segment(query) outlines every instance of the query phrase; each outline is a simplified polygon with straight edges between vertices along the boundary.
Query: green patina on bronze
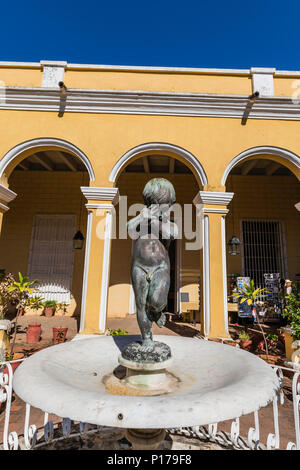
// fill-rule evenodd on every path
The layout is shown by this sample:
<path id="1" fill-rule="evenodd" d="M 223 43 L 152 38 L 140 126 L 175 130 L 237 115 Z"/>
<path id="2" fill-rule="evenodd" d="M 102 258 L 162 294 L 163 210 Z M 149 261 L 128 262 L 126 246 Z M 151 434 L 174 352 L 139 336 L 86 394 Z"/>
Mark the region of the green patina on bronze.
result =
<path id="1" fill-rule="evenodd" d="M 178 232 L 177 225 L 170 220 L 170 209 L 176 200 L 174 187 L 169 181 L 163 178 L 156 178 L 149 180 L 144 189 L 143 196 L 145 206 L 139 215 L 130 220 L 127 225 L 129 234 L 135 240 L 131 266 L 131 276 L 137 308 L 137 319 L 142 338 L 141 352 L 152 352 L 155 347 L 152 335 L 152 326 L 154 320 L 159 327 L 164 326 L 166 319 L 163 311 L 166 306 L 170 284 L 170 263 L 168 250 L 171 240 L 176 238 Z"/>

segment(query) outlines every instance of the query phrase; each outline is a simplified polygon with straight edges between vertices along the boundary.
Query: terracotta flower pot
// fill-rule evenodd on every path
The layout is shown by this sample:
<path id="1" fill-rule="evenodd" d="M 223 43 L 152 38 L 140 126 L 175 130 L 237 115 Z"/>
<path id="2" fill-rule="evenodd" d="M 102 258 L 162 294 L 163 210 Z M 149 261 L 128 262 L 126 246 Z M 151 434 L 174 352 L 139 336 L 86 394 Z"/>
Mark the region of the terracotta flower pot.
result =
<path id="1" fill-rule="evenodd" d="M 27 343 L 35 343 L 39 342 L 41 333 L 41 324 L 37 323 L 33 323 L 28 325 L 26 336 L 27 340 Z"/>
<path id="2" fill-rule="evenodd" d="M 56 344 L 63 343 L 65 340 L 68 328 L 69 327 L 53 327 L 53 340 L 54 344 Z"/>
<path id="3" fill-rule="evenodd" d="M 24 357 L 24 353 L 14 353 L 13 360 L 11 361 L 9 361 L 12 368 L 13 373 L 14 373 L 16 369 L 21 363 L 21 359 L 25 358 Z M 8 367 L 5 367 L 3 371 L 4 373 L 9 374 Z M 12 361 L 16 361 L 17 362 L 12 362 Z M 18 360 L 19 358 L 19 362 Z"/>
<path id="4" fill-rule="evenodd" d="M 52 317 L 54 313 L 54 308 L 52 307 L 45 307 L 44 310 L 45 316 L 48 317 Z"/>
<path id="5" fill-rule="evenodd" d="M 279 364 L 277 363 L 281 362 L 281 356 L 277 355 L 274 355 L 268 354 L 268 356 L 265 354 L 259 354 L 259 357 L 264 360 L 270 364 Z"/>
<path id="6" fill-rule="evenodd" d="M 252 340 L 240 340 L 240 343 L 239 344 L 242 349 L 249 351 L 251 348 L 252 344 Z"/>

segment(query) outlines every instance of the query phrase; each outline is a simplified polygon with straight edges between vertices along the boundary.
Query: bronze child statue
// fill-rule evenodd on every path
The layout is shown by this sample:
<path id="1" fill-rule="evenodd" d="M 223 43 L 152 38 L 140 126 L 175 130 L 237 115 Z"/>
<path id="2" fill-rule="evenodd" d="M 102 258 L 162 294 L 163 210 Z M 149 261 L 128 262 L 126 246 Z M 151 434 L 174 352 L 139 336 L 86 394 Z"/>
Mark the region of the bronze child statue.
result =
<path id="1" fill-rule="evenodd" d="M 152 334 L 152 324 L 154 320 L 159 327 L 164 326 L 166 318 L 163 312 L 167 304 L 168 295 L 170 284 L 170 263 L 168 251 L 171 240 L 177 237 L 178 233 L 177 225 L 170 220 L 170 209 L 176 200 L 174 187 L 169 181 L 163 178 L 154 178 L 147 183 L 143 191 L 143 197 L 145 206 L 139 215 L 128 221 L 128 234 L 135 240 L 131 266 L 131 276 L 137 308 L 137 320 L 141 331 L 142 343 L 140 350 L 145 353 L 153 351 L 154 345 Z"/>

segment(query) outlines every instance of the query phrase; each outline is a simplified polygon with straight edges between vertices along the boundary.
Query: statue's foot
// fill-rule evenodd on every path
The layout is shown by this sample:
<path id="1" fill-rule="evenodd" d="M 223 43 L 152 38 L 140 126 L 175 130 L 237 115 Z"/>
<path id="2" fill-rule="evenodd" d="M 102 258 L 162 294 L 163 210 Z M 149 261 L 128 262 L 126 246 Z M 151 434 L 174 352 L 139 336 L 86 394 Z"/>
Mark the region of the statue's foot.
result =
<path id="1" fill-rule="evenodd" d="M 157 326 L 161 328 L 165 325 L 166 321 L 166 317 L 164 313 L 160 313 L 162 314 L 160 316 L 156 322 L 156 324 L 159 325 Z"/>
<path id="2" fill-rule="evenodd" d="M 155 346 L 153 340 L 149 339 L 144 339 L 140 348 L 141 351 L 146 353 L 151 352 L 153 351 Z"/>

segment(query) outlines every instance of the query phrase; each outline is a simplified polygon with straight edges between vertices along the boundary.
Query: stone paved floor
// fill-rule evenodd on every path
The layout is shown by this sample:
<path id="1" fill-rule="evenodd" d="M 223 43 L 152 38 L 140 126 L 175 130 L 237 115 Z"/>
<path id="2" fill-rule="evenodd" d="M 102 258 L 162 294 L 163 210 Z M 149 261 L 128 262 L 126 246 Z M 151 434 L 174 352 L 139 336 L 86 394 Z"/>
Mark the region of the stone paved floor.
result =
<path id="1" fill-rule="evenodd" d="M 47 318 L 39 316 L 25 316 L 20 319 L 15 350 L 24 352 L 26 356 L 46 347 L 53 345 L 52 336 L 52 326 L 68 326 L 67 341 L 69 341 L 76 335 L 78 322 L 75 318 L 67 317 L 57 317 Z M 295 441 L 295 437 L 292 399 L 291 392 L 291 379 L 285 376 L 284 385 L 285 402 L 283 406 L 279 406 L 279 413 L 281 448 L 285 448 L 289 441 Z M 199 335 L 199 324 L 194 328 L 192 324 L 185 324 L 177 322 L 168 322 L 166 326 L 160 330 L 155 324 L 153 330 L 154 334 L 179 335 L 190 337 Z M 14 395 L 11 410 L 10 431 L 15 431 L 19 434 L 23 434 L 24 429 L 25 405 L 18 397 Z M 107 327 L 113 329 L 121 328 L 127 330 L 129 334 L 138 334 L 139 332 L 135 315 L 129 315 L 125 318 L 119 318 L 109 319 Z M 273 409 L 271 404 L 259 412 L 261 427 L 261 442 L 265 443 L 267 434 L 274 431 L 273 426 Z M 36 344 L 26 344 L 26 325 L 34 322 L 39 322 L 42 326 L 42 337 L 40 342 Z M 253 426 L 253 415 L 242 417 L 240 421 L 240 434 L 246 437 L 250 426 Z M 43 413 L 39 410 L 32 408 L 30 423 L 35 424 L 39 427 L 43 425 Z M 0 442 L 2 441 L 5 413 L 3 411 L 0 415 Z M 225 431 L 230 431 L 229 423 L 222 423 L 222 429 Z M 56 422 L 60 421 L 56 416 L 49 417 Z"/>

